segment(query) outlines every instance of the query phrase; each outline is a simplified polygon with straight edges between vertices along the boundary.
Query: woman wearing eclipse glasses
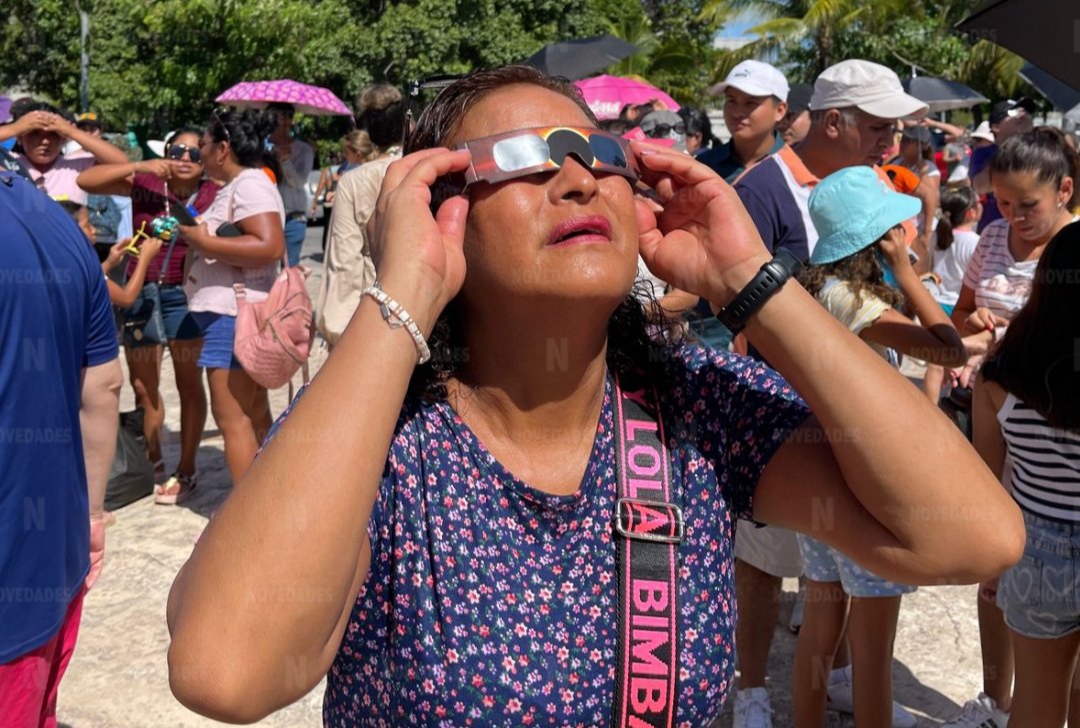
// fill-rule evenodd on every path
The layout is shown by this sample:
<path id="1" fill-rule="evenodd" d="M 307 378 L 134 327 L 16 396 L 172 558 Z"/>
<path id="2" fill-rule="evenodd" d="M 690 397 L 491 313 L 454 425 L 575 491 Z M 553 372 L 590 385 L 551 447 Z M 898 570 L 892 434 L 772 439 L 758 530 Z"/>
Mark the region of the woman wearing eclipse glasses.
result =
<path id="1" fill-rule="evenodd" d="M 418 121 L 407 156 L 390 166 L 371 227 L 379 282 L 369 290 L 317 378 L 279 421 L 264 449 L 207 528 L 168 599 L 170 687 L 185 705 L 218 719 L 250 723 L 300 698 L 326 676 L 324 725 L 708 725 L 720 712 L 734 676 L 733 524 L 740 515 L 812 534 L 889 578 L 906 583 L 973 582 L 1014 564 L 1025 545 L 1021 514 L 958 431 L 915 389 L 788 279 L 793 264 L 770 257 L 731 187 L 688 155 L 602 133 L 572 84 L 517 65 L 478 73 L 445 88 Z M 639 250 L 656 275 L 721 306 L 726 324 L 746 335 L 781 374 L 749 359 L 684 342 L 632 297 Z M 656 199 L 634 198 L 647 187 Z"/>
<path id="2" fill-rule="evenodd" d="M 125 351 L 138 406 L 144 410 L 144 427 L 149 457 L 155 468 L 155 503 L 173 504 L 190 494 L 196 485 L 196 455 L 206 419 L 207 401 L 202 382 L 202 369 L 197 363 L 202 345 L 202 333 L 188 309 L 188 302 L 182 286 L 188 245 L 179 232 L 162 246 L 146 273 L 147 283 L 131 308 L 122 310 Z M 221 186 L 205 177 L 199 146 L 202 130 L 186 126 L 170 134 L 164 158 L 131 163 L 98 165 L 79 175 L 78 184 L 90 193 L 125 195 L 132 198 L 133 228 L 150 232 L 153 219 L 169 215 L 180 206 L 198 215 L 208 210 Z M 179 462 L 170 476 L 163 459 L 161 437 L 165 415 L 163 399 L 160 394 L 160 377 L 164 346 L 170 350 L 181 407 L 181 449 Z M 131 276 L 137 261 L 131 257 L 126 274 Z"/>

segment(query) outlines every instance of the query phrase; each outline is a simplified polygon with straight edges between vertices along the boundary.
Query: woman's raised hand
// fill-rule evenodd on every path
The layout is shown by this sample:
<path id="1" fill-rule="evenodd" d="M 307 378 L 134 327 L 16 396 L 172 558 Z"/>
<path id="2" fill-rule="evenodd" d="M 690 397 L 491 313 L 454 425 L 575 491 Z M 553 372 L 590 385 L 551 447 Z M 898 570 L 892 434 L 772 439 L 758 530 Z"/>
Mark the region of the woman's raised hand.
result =
<path id="1" fill-rule="evenodd" d="M 148 173 L 167 181 L 172 175 L 174 162 L 166 159 L 151 159 L 138 162 L 134 165 L 134 171 L 138 173 Z"/>
<path id="2" fill-rule="evenodd" d="M 710 169 L 688 155 L 635 141 L 631 146 L 644 182 L 655 190 L 664 210 L 657 212 L 642 200 L 637 203 L 640 253 L 651 271 L 676 288 L 698 295 L 719 306 L 726 305 L 754 276 L 762 264 L 772 258 L 735 191 Z"/>
<path id="3" fill-rule="evenodd" d="M 470 157 L 468 151 L 449 151 L 443 147 L 415 152 L 391 164 L 384 179 L 374 214 L 368 225 L 372 254 L 383 288 L 405 306 L 424 332 L 429 333 L 441 311 L 462 287 L 465 274 L 463 242 L 469 203 L 465 196 L 451 197 L 442 204 L 435 215 L 430 212 L 431 188 L 440 177 L 450 173 L 464 171 L 468 166 Z"/>

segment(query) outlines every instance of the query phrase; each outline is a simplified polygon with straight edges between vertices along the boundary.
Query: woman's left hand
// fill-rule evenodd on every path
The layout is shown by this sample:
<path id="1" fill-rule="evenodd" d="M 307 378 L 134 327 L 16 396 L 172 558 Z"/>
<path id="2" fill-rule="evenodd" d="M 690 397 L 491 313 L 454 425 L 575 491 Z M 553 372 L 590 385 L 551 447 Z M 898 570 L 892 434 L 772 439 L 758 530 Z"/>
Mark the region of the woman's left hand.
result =
<path id="1" fill-rule="evenodd" d="M 636 203 L 640 253 L 651 271 L 676 288 L 690 292 L 720 306 L 726 305 L 754 276 L 762 264 L 772 258 L 734 189 L 711 170 L 688 155 L 640 142 L 632 142 L 631 149 L 637 158 L 642 180 L 656 191 L 663 209 L 657 213 L 643 201 Z"/>
<path id="2" fill-rule="evenodd" d="M 194 248 L 199 249 L 210 235 L 207 224 L 201 223 L 194 226 L 179 225 L 179 229 L 187 245 Z"/>

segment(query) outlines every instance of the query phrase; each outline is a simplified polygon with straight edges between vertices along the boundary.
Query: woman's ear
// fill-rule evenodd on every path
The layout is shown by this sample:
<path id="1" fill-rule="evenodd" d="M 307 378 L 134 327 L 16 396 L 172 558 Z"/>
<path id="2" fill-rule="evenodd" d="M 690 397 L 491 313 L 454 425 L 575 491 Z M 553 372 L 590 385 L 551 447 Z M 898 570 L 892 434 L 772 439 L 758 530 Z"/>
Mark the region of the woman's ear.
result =
<path id="1" fill-rule="evenodd" d="M 1074 181 L 1072 177 L 1065 176 L 1062 180 L 1059 190 L 1059 206 L 1064 206 L 1069 204 L 1073 197 L 1074 193 Z"/>

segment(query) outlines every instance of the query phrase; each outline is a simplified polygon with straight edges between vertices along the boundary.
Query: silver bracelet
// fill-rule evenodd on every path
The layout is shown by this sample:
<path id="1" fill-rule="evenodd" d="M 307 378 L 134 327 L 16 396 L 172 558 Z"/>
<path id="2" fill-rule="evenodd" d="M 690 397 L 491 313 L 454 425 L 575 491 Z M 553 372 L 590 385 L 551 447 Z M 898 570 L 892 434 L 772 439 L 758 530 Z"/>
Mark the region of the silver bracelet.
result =
<path id="1" fill-rule="evenodd" d="M 423 364 L 430 360 L 431 353 L 425 338 L 414 320 L 401 304 L 387 294 L 377 280 L 373 285 L 362 292 L 362 296 L 371 296 L 379 305 L 382 317 L 392 329 L 404 327 L 413 340 L 418 352 L 418 364 Z"/>

